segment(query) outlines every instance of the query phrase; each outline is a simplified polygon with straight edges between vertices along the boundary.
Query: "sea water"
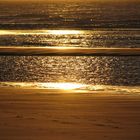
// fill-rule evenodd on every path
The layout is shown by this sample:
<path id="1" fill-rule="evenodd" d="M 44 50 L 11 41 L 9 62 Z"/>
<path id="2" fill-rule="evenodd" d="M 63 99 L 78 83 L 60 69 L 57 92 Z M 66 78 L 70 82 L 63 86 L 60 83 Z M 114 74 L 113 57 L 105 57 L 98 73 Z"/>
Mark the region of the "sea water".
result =
<path id="1" fill-rule="evenodd" d="M 140 5 L 133 3 L 124 3 L 120 4 L 116 3 L 83 3 L 85 4 L 77 3 L 34 3 L 30 4 L 20 3 L 12 4 L 1 2 L 0 7 L 0 46 L 3 47 L 11 46 L 16 47 L 77 47 L 98 48 L 140 48 Z M 0 78 L 1 86 L 12 86 L 50 88 L 56 88 L 61 87 L 60 83 L 66 83 L 87 85 L 89 86 L 77 87 L 83 89 L 83 87 L 89 90 L 106 90 L 113 89 L 121 91 L 121 89 L 126 89 L 131 89 L 135 92 L 140 92 L 140 56 L 125 56 L 127 57 L 120 56 L 116 57 L 110 56 L 89 56 L 23 56 L 0 56 Z M 47 83 L 44 87 L 43 83 Z"/>

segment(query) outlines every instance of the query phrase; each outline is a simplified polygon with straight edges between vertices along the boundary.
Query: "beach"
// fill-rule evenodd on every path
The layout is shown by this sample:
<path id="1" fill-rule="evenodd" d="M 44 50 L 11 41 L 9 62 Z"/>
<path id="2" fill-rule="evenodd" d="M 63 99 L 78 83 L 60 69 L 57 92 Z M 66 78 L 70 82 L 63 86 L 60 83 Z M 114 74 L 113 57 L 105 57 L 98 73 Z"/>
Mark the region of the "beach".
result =
<path id="1" fill-rule="evenodd" d="M 140 140 L 140 134 L 139 132 L 140 128 L 140 95 L 130 94 L 122 94 L 102 93 L 102 91 L 97 93 L 84 93 L 62 92 L 48 91 L 44 89 L 31 89 L 9 88 L 1 88 L 0 93 L 0 139 L 3 140 L 45 140 L 43 139 L 50 140 L 94 140 Z"/>
<path id="2" fill-rule="evenodd" d="M 140 140 L 140 17 L 140 0 L 54 0 L 0 0 L 0 140 Z"/>

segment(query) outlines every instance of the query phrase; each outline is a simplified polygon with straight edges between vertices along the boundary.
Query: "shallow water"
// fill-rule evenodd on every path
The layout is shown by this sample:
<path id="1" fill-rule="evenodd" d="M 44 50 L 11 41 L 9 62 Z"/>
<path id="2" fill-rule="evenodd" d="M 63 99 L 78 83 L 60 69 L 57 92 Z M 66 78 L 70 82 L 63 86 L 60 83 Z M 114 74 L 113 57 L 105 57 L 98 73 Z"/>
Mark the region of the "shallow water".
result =
<path id="1" fill-rule="evenodd" d="M 131 29 L 133 28 L 125 29 L 120 29 L 122 28 L 115 29 L 111 28 L 109 29 L 105 28 L 107 29 L 82 30 L 0 30 L 0 46 L 31 46 L 36 47 L 40 46 L 45 47 L 84 47 L 95 48 L 99 48 L 103 47 L 107 48 L 139 48 L 140 44 L 140 29 Z"/>
<path id="2" fill-rule="evenodd" d="M 3 90 L 6 89 L 17 89 L 15 90 L 24 89 L 44 89 L 44 90 L 43 94 L 52 93 L 87 93 L 92 94 L 90 93 L 101 94 L 105 94 L 114 95 L 118 94 L 125 95 L 140 95 L 140 86 L 121 86 L 103 85 L 89 85 L 78 83 L 57 83 L 59 82 L 54 83 L 50 82 L 46 83 L 34 82 L 0 82 L 0 86 Z"/>
<path id="3" fill-rule="evenodd" d="M 37 46 L 46 47 L 76 47 L 99 48 L 140 48 L 140 5 L 133 3 L 113 4 L 93 3 L 81 4 L 77 3 L 61 4 L 34 3 L 29 5 L 21 4 L 10 4 L 1 2 L 0 7 L 0 47 L 4 46 L 5 47 L 9 46 L 18 47 L 39 47 Z M 15 56 L 0 56 L 0 86 L 16 86 L 15 82 L 23 82 L 32 87 L 32 83 L 36 87 L 40 87 L 40 83 L 55 83 L 67 83 L 88 85 L 88 90 L 95 90 L 95 86 L 102 86 L 101 90 L 122 89 L 130 89 L 137 92 L 140 90 L 140 56 L 115 57 L 115 56 L 106 57 L 84 56 L 79 57 L 73 56 L 58 56 L 54 57 L 50 56 L 23 56 L 19 57 Z M 19 84 L 20 87 L 23 84 Z"/>
<path id="4" fill-rule="evenodd" d="M 69 56 L 61 57 L 58 56 L 54 57 L 49 56 L 43 57 L 29 57 L 5 56 L 1 56 L 0 59 L 0 81 L 27 82 L 71 82 L 87 84 L 99 84 L 116 85 L 135 85 L 135 86 L 140 84 L 140 57 L 85 57 L 73 57 Z"/>
<path id="5" fill-rule="evenodd" d="M 102 56 L 65 56 L 0 56 L 0 81 L 5 82 L 9 81 L 16 82 L 53 82 L 64 83 L 62 82 L 71 83 L 77 83 L 97 85 L 101 85 L 136 86 L 140 85 L 140 56 L 120 56 L 116 57 L 106 56 L 108 57 Z M 121 48 L 128 48 L 135 47 L 139 48 L 140 30 L 132 29 L 125 29 L 109 30 L 104 30 L 0 30 L 0 46 L 27 47 L 36 47 L 40 46 L 45 47 L 81 47 L 98 48 L 96 47 L 108 48 L 108 47 L 112 48 L 116 47 Z"/>

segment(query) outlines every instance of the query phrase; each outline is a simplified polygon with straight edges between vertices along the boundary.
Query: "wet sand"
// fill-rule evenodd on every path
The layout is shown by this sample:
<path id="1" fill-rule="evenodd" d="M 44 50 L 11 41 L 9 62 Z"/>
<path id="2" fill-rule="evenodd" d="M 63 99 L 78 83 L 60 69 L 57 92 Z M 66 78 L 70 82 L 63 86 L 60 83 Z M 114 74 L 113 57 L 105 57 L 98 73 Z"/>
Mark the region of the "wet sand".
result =
<path id="1" fill-rule="evenodd" d="M 140 56 L 140 48 L 86 48 L 78 47 L 80 48 L 74 47 L 28 47 L 23 47 L 19 46 L 18 48 L 17 46 L 11 47 L 3 46 L 1 47 L 0 48 L 0 55 L 3 56 L 7 55 L 8 56 L 13 56 L 11 55 L 18 56 Z"/>
<path id="2" fill-rule="evenodd" d="M 140 140 L 140 95 L 116 95 L 109 93 L 110 94 L 94 93 L 64 93 L 46 92 L 46 90 L 36 90 L 28 89 L 30 90 L 14 89 L 0 89 L 0 140 Z"/>

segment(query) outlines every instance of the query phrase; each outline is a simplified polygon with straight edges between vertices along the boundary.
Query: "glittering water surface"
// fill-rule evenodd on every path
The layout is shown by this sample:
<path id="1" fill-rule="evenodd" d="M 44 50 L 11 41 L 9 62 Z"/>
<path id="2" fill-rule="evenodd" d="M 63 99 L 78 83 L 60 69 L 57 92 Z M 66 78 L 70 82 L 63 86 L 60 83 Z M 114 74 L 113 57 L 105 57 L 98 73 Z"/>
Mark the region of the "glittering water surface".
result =
<path id="1" fill-rule="evenodd" d="M 117 28 L 139 28 L 140 26 L 140 4 L 138 3 L 133 2 L 129 3 L 124 2 L 120 4 L 120 3 L 95 2 L 93 1 L 94 2 L 74 3 L 59 3 L 55 2 L 51 3 L 32 2 L 27 4 L 26 2 L 20 3 L 22 2 L 16 3 L 10 3 L 0 2 L 0 28 L 11 29 L 28 29 L 35 28 L 39 29 L 44 28 L 78 28 L 83 29 L 88 28 Z"/>
<path id="2" fill-rule="evenodd" d="M 46 47 L 79 47 L 98 48 L 96 47 L 105 48 L 139 48 L 140 46 L 140 5 L 132 3 L 114 4 L 92 3 L 81 4 L 77 3 L 63 4 L 49 4 L 35 3 L 28 5 L 20 4 L 7 4 L 0 2 L 0 47 L 6 46 L 21 47 L 39 47 L 37 46 Z M 127 91 L 127 90 L 136 92 L 140 92 L 140 56 L 134 57 L 135 56 L 123 57 L 105 57 L 83 56 L 79 57 L 73 56 L 58 56 L 54 57 L 48 56 L 44 57 L 40 56 L 23 56 L 19 57 L 15 56 L 0 56 L 0 86 L 15 86 L 50 88 L 58 88 L 65 87 L 74 89 L 79 88 L 83 89 L 83 87 L 89 90 L 112 90 Z"/>
<path id="3" fill-rule="evenodd" d="M 140 83 L 140 57 L 83 57 L 69 57 L 71 56 L 61 57 L 58 56 L 54 57 L 47 56 L 45 57 L 25 57 L 1 56 L 0 61 L 0 81 L 4 81 L 31 82 L 72 82 L 88 84 L 94 84 L 123 85 L 139 85 Z"/>
<path id="4" fill-rule="evenodd" d="M 52 47 L 56 46 L 65 47 L 87 47 L 92 48 L 103 47 L 107 47 L 128 48 L 126 47 L 132 48 L 136 47 L 139 48 L 140 44 L 140 29 L 123 29 L 117 28 L 119 29 L 109 29 L 83 30 L 0 30 L 0 46 L 37 46 Z"/>
<path id="5" fill-rule="evenodd" d="M 140 86 L 140 56 L 119 57 L 91 56 L 52 56 L 19 56 L 0 56 L 0 77 L 1 85 L 6 85 L 2 82 L 38 82 L 45 83 L 47 85 L 41 84 L 41 87 L 47 88 L 47 86 L 50 87 L 51 82 L 51 87 L 58 88 L 58 87 L 77 88 L 76 83 L 79 87 L 84 88 L 78 84 L 87 85 L 89 87 L 85 89 L 96 90 L 99 88 L 95 88 L 95 85 L 130 86 Z M 40 46 L 45 47 L 51 47 L 55 46 L 62 47 L 90 47 L 94 48 L 99 47 L 113 47 L 124 48 L 131 47 L 135 47 L 139 48 L 140 31 L 135 29 L 114 29 L 109 29 L 107 30 L 0 30 L 0 46 L 7 46 L 20 47 L 29 46 L 36 47 Z M 25 85 L 36 87 L 29 84 L 22 84 L 26 87 Z M 33 84 L 39 88 L 40 84 Z M 16 86 L 16 84 L 5 84 L 8 85 Z M 108 89 L 108 87 L 102 86 L 103 88 Z M 61 84 L 66 82 L 66 85 Z M 69 85 L 70 82 L 73 85 Z M 23 86 L 20 83 L 19 86 Z M 139 89 L 138 87 L 136 91 Z"/>

